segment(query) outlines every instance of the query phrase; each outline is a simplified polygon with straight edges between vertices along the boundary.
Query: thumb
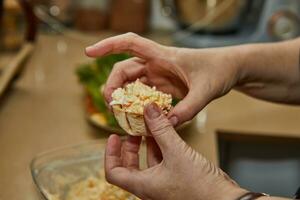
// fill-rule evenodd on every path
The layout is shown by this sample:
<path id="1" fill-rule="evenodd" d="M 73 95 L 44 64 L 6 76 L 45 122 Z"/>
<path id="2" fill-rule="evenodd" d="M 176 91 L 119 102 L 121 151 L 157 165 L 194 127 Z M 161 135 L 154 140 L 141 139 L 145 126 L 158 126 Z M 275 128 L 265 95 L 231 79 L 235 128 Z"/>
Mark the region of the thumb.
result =
<path id="1" fill-rule="evenodd" d="M 155 103 L 151 103 L 145 107 L 144 114 L 145 122 L 150 133 L 154 138 L 162 152 L 162 154 L 166 153 L 168 151 L 172 151 L 172 150 L 176 144 L 178 144 L 183 141 L 182 140 L 178 135 L 170 122 L 167 118 L 162 112 L 162 111 Z"/>

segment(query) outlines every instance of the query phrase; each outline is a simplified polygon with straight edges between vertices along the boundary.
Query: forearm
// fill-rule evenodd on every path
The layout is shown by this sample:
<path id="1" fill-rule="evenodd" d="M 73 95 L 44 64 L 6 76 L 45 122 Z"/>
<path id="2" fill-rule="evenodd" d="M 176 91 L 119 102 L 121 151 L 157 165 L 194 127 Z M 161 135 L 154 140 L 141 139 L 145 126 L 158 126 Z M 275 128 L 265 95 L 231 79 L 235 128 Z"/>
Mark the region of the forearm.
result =
<path id="1" fill-rule="evenodd" d="M 236 59 L 238 60 L 240 78 L 237 85 L 237 89 L 251 96 L 258 98 L 276 102 L 296 104 L 300 104 L 300 71 L 299 60 L 300 38 L 294 40 L 278 43 L 245 45 L 233 47 L 233 51 L 236 55 Z"/>

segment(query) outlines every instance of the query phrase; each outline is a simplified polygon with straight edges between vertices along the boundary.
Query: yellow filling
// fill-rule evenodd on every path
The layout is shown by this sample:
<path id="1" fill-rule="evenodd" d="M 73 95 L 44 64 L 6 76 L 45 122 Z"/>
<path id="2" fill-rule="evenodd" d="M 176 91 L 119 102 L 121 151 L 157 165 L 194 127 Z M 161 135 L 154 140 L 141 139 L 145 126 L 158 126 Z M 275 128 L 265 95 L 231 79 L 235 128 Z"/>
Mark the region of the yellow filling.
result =
<path id="1" fill-rule="evenodd" d="M 153 102 L 155 103 L 162 109 L 165 114 L 171 109 L 172 97 L 170 94 L 167 94 L 160 91 L 157 91 L 155 87 L 150 87 L 144 84 L 137 79 L 136 81 L 127 85 L 123 88 L 119 88 L 115 90 L 112 94 L 112 99 L 113 99 L 110 105 L 120 105 L 122 109 L 126 112 L 134 113 L 139 114 L 143 114 L 144 108 L 147 104 L 149 104 Z"/>
<path id="2" fill-rule="evenodd" d="M 92 176 L 73 185 L 71 185 L 70 189 L 67 194 L 66 199 L 67 200 L 138 200 L 140 199 L 127 192 L 121 189 L 106 182 L 103 178 L 99 178 L 95 177 Z"/>

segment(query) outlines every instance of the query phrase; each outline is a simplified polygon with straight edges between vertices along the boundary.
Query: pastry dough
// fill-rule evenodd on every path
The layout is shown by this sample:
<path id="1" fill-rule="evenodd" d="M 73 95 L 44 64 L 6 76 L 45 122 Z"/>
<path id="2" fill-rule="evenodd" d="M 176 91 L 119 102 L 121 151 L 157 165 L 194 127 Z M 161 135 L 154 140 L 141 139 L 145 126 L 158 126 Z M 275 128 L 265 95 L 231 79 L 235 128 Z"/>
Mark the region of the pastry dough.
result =
<path id="1" fill-rule="evenodd" d="M 109 104 L 112 106 L 114 114 L 120 126 L 129 134 L 135 136 L 147 136 L 147 133 L 143 114 L 145 106 L 151 103 L 156 103 L 162 110 L 165 115 L 171 110 L 172 96 L 169 94 L 167 94 L 160 91 L 157 91 L 155 87 L 150 87 L 144 84 L 137 79 L 135 82 L 129 84 L 123 88 L 119 88 L 115 90 L 112 94 L 112 102 Z"/>

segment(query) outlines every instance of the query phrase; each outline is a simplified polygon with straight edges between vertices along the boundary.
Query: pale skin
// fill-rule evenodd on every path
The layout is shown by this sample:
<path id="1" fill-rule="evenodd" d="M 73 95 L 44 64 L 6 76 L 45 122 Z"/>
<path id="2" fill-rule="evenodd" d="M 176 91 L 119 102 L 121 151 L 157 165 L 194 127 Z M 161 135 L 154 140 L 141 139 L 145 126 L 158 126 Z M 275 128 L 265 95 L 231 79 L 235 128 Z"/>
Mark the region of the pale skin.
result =
<path id="1" fill-rule="evenodd" d="M 135 57 L 116 64 L 107 82 L 104 94 L 108 104 L 111 100 L 111 94 L 113 90 L 139 78 L 148 85 L 154 85 L 160 90 L 182 99 L 180 103 L 171 110 L 168 116 L 164 116 L 156 105 L 152 104 L 146 107 L 144 113 L 145 121 L 152 137 L 147 138 L 147 151 L 148 169 L 140 170 L 138 163 L 139 158 L 138 153 L 141 137 L 129 137 L 123 142 L 118 136 L 112 135 L 107 141 L 105 168 L 106 176 L 108 181 L 129 191 L 143 199 L 176 199 L 198 199 L 202 200 L 235 199 L 247 192 L 232 180 L 220 169 L 212 164 L 200 154 L 187 145 L 178 135 L 173 127 L 191 119 L 211 101 L 224 95 L 233 88 L 253 97 L 274 102 L 293 104 L 300 104 L 300 74 L 299 57 L 300 39 L 277 43 L 245 45 L 221 48 L 203 49 L 189 49 L 164 46 L 134 34 L 130 33 L 103 40 L 96 44 L 86 49 L 86 54 L 94 58 L 113 53 L 127 52 Z M 285 199 L 278 197 L 261 197 L 261 199 Z"/>

